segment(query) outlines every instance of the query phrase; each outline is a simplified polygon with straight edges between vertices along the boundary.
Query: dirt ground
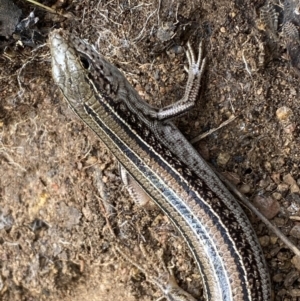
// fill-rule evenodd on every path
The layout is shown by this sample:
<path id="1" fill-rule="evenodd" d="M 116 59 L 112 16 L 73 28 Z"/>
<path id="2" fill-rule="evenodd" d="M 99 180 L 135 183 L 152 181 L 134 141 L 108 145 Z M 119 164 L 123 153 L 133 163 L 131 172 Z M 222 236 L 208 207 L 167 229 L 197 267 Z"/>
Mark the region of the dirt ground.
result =
<path id="1" fill-rule="evenodd" d="M 299 76 L 291 65 L 284 40 L 279 32 L 273 36 L 260 24 L 259 9 L 265 4 L 264 0 L 216 0 L 114 1 L 69 1 L 57 2 L 68 18 L 49 13 L 24 1 L 14 1 L 22 10 L 22 19 L 35 9 L 35 15 L 39 18 L 32 36 L 36 47 L 28 46 L 28 37 L 16 37 L 0 38 L 0 299 L 4 301 L 66 300 L 143 301 L 156 300 L 163 295 L 156 286 L 148 282 L 145 275 L 118 252 L 118 247 L 152 276 L 163 275 L 163 262 L 172 269 L 180 286 L 200 300 L 202 294 L 200 277 L 192 257 L 183 240 L 163 213 L 152 204 L 141 207 L 134 203 L 122 187 L 116 161 L 96 136 L 75 117 L 52 80 L 49 48 L 46 42 L 48 33 L 54 28 L 64 28 L 89 41 L 112 62 L 119 67 L 145 100 L 160 108 L 178 100 L 183 94 L 186 80 L 184 46 L 189 39 L 195 48 L 201 39 L 204 43 L 205 55 L 208 60 L 202 83 L 201 95 L 195 109 L 176 123 L 189 139 L 218 127 L 226 120 L 235 117 L 232 121 L 194 145 L 204 158 L 248 196 L 294 244 L 299 245 L 300 240 L 299 153 L 300 127 Z M 293 253 L 249 211 L 245 209 L 259 237 L 270 272 L 274 300 L 297 300 L 300 296 L 299 270 Z M 282 4 L 275 2 L 278 13 L 282 12 Z M 44 5 L 53 6 L 56 1 L 43 1 Z M 282 19 L 279 14 L 279 26 Z"/>

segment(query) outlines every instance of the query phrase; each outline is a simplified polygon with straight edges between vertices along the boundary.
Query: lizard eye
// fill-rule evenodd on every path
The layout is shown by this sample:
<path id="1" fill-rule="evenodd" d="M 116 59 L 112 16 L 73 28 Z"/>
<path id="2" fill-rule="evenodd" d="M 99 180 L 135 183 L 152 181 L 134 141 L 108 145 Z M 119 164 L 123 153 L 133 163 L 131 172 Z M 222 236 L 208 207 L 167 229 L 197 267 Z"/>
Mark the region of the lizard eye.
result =
<path id="1" fill-rule="evenodd" d="M 90 66 L 90 61 L 85 57 L 81 56 L 80 59 L 81 62 L 84 68 L 88 70 Z"/>

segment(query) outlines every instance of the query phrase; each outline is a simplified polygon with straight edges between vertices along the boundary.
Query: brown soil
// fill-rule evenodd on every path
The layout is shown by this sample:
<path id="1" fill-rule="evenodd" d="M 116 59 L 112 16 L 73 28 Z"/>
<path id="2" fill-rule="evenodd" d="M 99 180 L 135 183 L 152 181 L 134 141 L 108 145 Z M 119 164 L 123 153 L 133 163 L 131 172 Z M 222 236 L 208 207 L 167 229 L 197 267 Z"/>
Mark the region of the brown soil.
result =
<path id="1" fill-rule="evenodd" d="M 108 300 L 155 300 L 163 295 L 156 286 L 146 281 L 145 275 L 116 252 L 115 247 L 119 247 L 152 275 L 155 266 L 157 275 L 162 273 L 161 254 L 165 264 L 172 267 L 179 285 L 201 300 L 200 277 L 192 257 L 182 238 L 161 211 L 153 205 L 142 207 L 135 205 L 122 187 L 115 159 L 97 138 L 71 111 L 51 79 L 50 55 L 48 45 L 36 37 L 39 48 L 23 47 L 14 40 L 0 53 L 0 288 L 0 299 L 4 301 L 16 300 Z M 113 63 L 119 67 L 145 100 L 161 108 L 179 99 L 183 94 L 187 76 L 183 70 L 186 63 L 183 47 L 189 39 L 196 48 L 199 40 L 203 40 L 208 61 L 198 102 L 193 111 L 178 121 L 178 126 L 189 139 L 216 127 L 233 115 L 237 118 L 195 145 L 201 154 L 251 199 L 271 200 L 270 211 L 279 204 L 280 210 L 272 220 L 295 244 L 299 244 L 299 212 L 300 208 L 299 187 L 299 141 L 300 137 L 299 78 L 288 60 L 285 43 L 280 36 L 270 43 L 268 33 L 259 24 L 259 9 L 265 2 L 261 0 L 149 1 L 100 1 L 85 0 L 64 2 L 61 10 L 69 15 L 68 19 L 36 9 L 34 14 L 40 18 L 35 28 L 44 38 L 54 28 L 62 27 L 89 41 Z M 299 294 L 299 273 L 291 259 L 293 255 L 265 225 L 247 211 L 262 245 L 270 272 L 274 300 L 294 300 Z M 16 2 L 26 17 L 35 7 L 26 2 Z M 147 253 L 138 248 L 142 242 Z M 53 1 L 43 1 L 47 5 L 54 5 Z M 8 43 L 3 38 L 0 43 Z"/>

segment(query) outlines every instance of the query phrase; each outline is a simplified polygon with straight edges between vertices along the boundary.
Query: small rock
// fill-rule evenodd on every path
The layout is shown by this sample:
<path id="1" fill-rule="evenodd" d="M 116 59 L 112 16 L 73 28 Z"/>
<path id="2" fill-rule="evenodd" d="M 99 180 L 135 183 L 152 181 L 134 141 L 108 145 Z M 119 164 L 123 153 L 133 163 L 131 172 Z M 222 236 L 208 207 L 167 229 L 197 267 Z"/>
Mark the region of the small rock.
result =
<path id="1" fill-rule="evenodd" d="M 280 206 L 277 200 L 275 200 L 271 197 L 268 197 L 256 196 L 253 201 L 254 206 L 256 206 L 259 211 L 268 219 L 272 219 L 273 218 L 278 214 L 280 210 Z"/>
<path id="2" fill-rule="evenodd" d="M 282 198 L 282 194 L 278 192 L 274 192 L 272 195 L 273 198 L 278 201 Z"/>
<path id="3" fill-rule="evenodd" d="M 249 193 L 251 189 L 249 185 L 247 184 L 243 184 L 239 189 L 240 192 L 244 194 L 245 194 Z"/>
<path id="4" fill-rule="evenodd" d="M 291 109 L 285 106 L 282 107 L 277 109 L 276 114 L 278 120 L 282 122 L 288 120 L 291 115 L 293 114 Z"/>
<path id="5" fill-rule="evenodd" d="M 287 275 L 284 281 L 284 286 L 287 288 L 291 286 L 299 277 L 299 272 L 296 270 L 294 270 L 287 274 Z"/>
<path id="6" fill-rule="evenodd" d="M 273 246 L 274 245 L 278 242 L 278 237 L 276 236 L 271 236 L 270 238 L 270 242 Z"/>
<path id="7" fill-rule="evenodd" d="M 82 212 L 84 216 L 88 221 L 92 221 L 93 219 L 93 215 L 91 209 L 87 206 L 86 206 L 82 208 Z"/>
<path id="8" fill-rule="evenodd" d="M 233 172 L 229 172 L 227 171 L 223 173 L 223 175 L 228 181 L 236 186 L 241 182 L 239 175 Z"/>
<path id="9" fill-rule="evenodd" d="M 300 270 L 300 257 L 296 255 L 291 259 L 291 263 L 296 267 L 299 272 Z"/>
<path id="10" fill-rule="evenodd" d="M 263 180 L 260 180 L 258 185 L 260 186 L 258 187 L 265 188 L 270 184 L 270 183 L 269 179 L 262 179 Z"/>
<path id="11" fill-rule="evenodd" d="M 292 214 L 294 215 L 298 214 L 299 210 L 300 210 L 299 205 L 299 203 L 294 201 L 293 200 L 287 208 L 287 211 Z"/>
<path id="12" fill-rule="evenodd" d="M 0 36 L 10 36 L 15 30 L 17 24 L 18 24 L 20 16 L 21 16 L 22 12 L 11 0 L 1 0 L 0 3 Z"/>
<path id="13" fill-rule="evenodd" d="M 300 297 L 300 289 L 292 289 L 290 290 L 289 291 L 289 292 L 292 298 L 293 297 Z"/>
<path id="14" fill-rule="evenodd" d="M 295 183 L 296 184 L 292 184 L 290 188 L 291 193 L 299 193 L 300 191 L 299 186 Z"/>
<path id="15" fill-rule="evenodd" d="M 299 239 L 300 237 L 300 224 L 297 224 L 291 229 L 290 234 L 291 235 L 296 238 Z"/>
<path id="16" fill-rule="evenodd" d="M 291 123 L 289 124 L 283 128 L 284 132 L 287 134 L 291 134 L 295 131 L 296 127 L 296 124 L 295 123 Z"/>
<path id="17" fill-rule="evenodd" d="M 292 176 L 291 174 L 288 174 L 283 177 L 283 181 L 287 184 L 291 186 L 290 187 L 291 193 L 299 193 L 300 191 L 299 186 L 298 186 L 296 181 Z"/>
<path id="18" fill-rule="evenodd" d="M 275 217 L 273 221 L 274 223 L 277 227 L 283 227 L 286 223 L 285 219 L 283 218 L 276 217 L 276 219 Z"/>
<path id="19" fill-rule="evenodd" d="M 271 171 L 272 170 L 272 166 L 270 162 L 268 161 L 267 160 L 264 164 L 264 166 L 267 171 Z"/>
<path id="20" fill-rule="evenodd" d="M 294 179 L 291 174 L 286 174 L 288 175 L 283 176 L 283 180 L 286 184 L 291 185 L 295 184 L 297 185 L 295 180 Z"/>
<path id="21" fill-rule="evenodd" d="M 228 162 L 230 159 L 230 154 L 226 153 L 220 153 L 217 159 L 217 162 L 219 166 L 225 166 Z"/>
<path id="22" fill-rule="evenodd" d="M 287 184 L 281 183 L 283 184 L 279 184 L 277 187 L 277 190 L 281 192 L 285 192 L 288 191 L 289 187 Z"/>
<path id="23" fill-rule="evenodd" d="M 261 95 L 263 91 L 263 88 L 261 87 L 256 91 L 257 95 Z"/>
<path id="24" fill-rule="evenodd" d="M 259 237 L 259 241 L 261 245 L 261 246 L 265 247 L 269 245 L 270 243 L 270 237 L 266 235 L 265 236 Z"/>
<path id="25" fill-rule="evenodd" d="M 274 282 L 279 283 L 283 281 L 284 279 L 284 274 L 280 273 L 279 274 L 275 274 L 272 279 Z"/>

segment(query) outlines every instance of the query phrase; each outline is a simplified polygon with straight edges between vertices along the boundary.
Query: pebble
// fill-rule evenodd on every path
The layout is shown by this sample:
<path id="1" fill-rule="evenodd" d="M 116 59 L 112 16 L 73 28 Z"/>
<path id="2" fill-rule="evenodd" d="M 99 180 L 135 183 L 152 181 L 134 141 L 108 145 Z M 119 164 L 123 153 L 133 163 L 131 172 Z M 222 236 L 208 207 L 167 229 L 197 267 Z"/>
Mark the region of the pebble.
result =
<path id="1" fill-rule="evenodd" d="M 279 202 L 271 197 L 268 197 L 256 196 L 253 201 L 254 206 L 256 206 L 259 211 L 268 219 L 272 219 L 273 218 L 278 214 L 280 210 L 280 206 Z"/>
<path id="2" fill-rule="evenodd" d="M 276 112 L 277 119 L 282 122 L 288 120 L 291 115 L 293 114 L 291 109 L 285 106 L 281 106 L 283 107 L 278 108 Z"/>

